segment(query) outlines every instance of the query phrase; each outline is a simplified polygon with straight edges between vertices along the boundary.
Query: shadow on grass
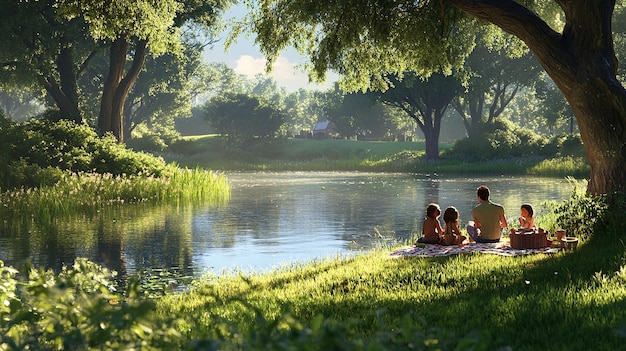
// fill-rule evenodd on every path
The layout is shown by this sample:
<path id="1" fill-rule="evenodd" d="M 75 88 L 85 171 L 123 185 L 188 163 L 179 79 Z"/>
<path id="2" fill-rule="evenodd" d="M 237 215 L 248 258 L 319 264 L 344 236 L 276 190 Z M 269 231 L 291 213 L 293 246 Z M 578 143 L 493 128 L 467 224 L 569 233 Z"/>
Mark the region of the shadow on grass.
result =
<path id="1" fill-rule="evenodd" d="M 517 269 L 508 265 L 480 274 L 473 286 L 459 293 L 425 301 L 390 302 L 386 307 L 391 315 L 411 311 L 427 320 L 431 325 L 464 334 L 476 329 L 493 339 L 497 346 L 509 345 L 516 350 L 550 350 L 620 349 L 626 341 L 619 332 L 626 324 L 626 293 L 621 286 L 623 282 L 610 282 L 611 278 L 625 263 L 625 245 L 619 237 L 608 235 L 600 235 L 591 239 L 575 251 L 562 253 L 535 261 Z M 432 260 L 446 266 L 454 266 L 455 257 Z M 414 265 L 414 259 L 407 259 L 398 264 Z M 502 258 L 502 260 L 520 260 L 517 258 Z"/>

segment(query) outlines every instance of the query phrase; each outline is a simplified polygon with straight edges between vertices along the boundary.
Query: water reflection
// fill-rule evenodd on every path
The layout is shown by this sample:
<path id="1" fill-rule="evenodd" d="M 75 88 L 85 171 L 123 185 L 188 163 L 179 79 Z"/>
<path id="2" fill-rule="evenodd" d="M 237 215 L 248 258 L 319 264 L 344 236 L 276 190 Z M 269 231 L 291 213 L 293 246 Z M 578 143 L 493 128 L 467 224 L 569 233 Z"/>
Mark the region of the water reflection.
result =
<path id="1" fill-rule="evenodd" d="M 29 260 L 36 266 L 48 268 L 59 271 L 63 265 L 71 264 L 76 257 L 85 257 L 116 271 L 122 277 L 146 268 L 174 268 L 185 274 L 193 274 L 191 252 L 191 212 L 187 209 L 168 206 L 156 207 L 143 204 L 130 206 L 103 209 L 93 216 L 84 215 L 67 218 L 59 218 L 47 223 L 32 219 L 28 221 L 12 218 L 5 219 L 0 235 L 0 258 L 8 265 L 19 267 Z"/>
<path id="2" fill-rule="evenodd" d="M 29 259 L 36 265 L 57 270 L 64 264 L 71 264 L 76 256 L 85 257 L 117 271 L 123 276 L 145 269 L 175 269 L 185 275 L 200 275 L 207 271 L 218 273 L 225 269 L 264 270 L 281 264 L 352 253 L 383 244 L 405 240 L 421 230 L 421 223 L 427 203 L 438 202 L 442 208 L 453 205 L 459 209 L 462 222 L 468 221 L 471 208 L 477 204 L 475 191 L 480 184 L 491 187 L 493 200 L 504 205 L 509 217 L 517 217 L 522 201 L 537 205 L 544 200 L 563 200 L 571 194 L 571 188 L 564 179 L 537 179 L 522 177 L 448 178 L 424 175 L 348 173 L 233 173 L 230 177 L 233 192 L 229 203 L 218 207 L 206 206 L 185 207 L 140 205 L 105 209 L 92 216 L 78 216 L 41 223 L 32 218 L 4 218 L 0 234 L 0 259 L 9 265 L 19 266 Z"/>
<path id="3" fill-rule="evenodd" d="M 476 189 L 480 184 L 487 184 L 492 188 L 494 200 L 506 206 L 508 216 L 517 216 L 521 202 L 531 202 L 537 205 L 544 200 L 560 200 L 569 196 L 571 190 L 566 180 L 503 177 L 471 178 L 442 178 L 425 175 L 338 173 L 246 173 L 231 175 L 233 194 L 227 207 L 195 217 L 194 242 L 206 245 L 193 254 L 197 266 L 210 267 L 217 271 L 223 268 L 240 267 L 244 269 L 270 267 L 284 262 L 303 261 L 319 257 L 353 252 L 393 241 L 402 241 L 419 232 L 426 205 L 431 202 L 437 202 L 443 207 L 454 205 L 461 211 L 461 221 L 467 221 L 471 208 L 477 204 Z"/>

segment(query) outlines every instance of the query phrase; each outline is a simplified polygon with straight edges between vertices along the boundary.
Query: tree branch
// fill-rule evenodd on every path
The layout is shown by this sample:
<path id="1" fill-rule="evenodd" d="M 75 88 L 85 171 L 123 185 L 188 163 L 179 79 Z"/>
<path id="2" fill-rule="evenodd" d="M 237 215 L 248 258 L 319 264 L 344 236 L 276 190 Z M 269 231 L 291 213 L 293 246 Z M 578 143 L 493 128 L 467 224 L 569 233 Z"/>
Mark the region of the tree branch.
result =
<path id="1" fill-rule="evenodd" d="M 546 71 L 552 74 L 557 74 L 565 71 L 567 76 L 573 77 L 577 69 L 577 62 L 572 54 L 564 44 L 562 35 L 554 30 L 534 12 L 512 0 L 445 0 L 451 5 L 470 15 L 493 24 L 522 40 L 535 54 L 539 61 Z M 565 88 L 574 84 L 566 83 Z"/>

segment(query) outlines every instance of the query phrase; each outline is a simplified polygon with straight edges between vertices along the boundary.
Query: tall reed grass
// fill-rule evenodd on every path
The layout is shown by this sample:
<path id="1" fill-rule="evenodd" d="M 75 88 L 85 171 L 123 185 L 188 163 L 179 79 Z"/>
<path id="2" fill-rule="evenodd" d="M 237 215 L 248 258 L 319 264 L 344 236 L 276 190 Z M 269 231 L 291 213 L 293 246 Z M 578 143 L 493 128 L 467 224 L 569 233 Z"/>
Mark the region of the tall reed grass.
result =
<path id="1" fill-rule="evenodd" d="M 100 208 L 113 205 L 148 202 L 157 204 L 162 203 L 178 204 L 199 202 L 199 201 L 220 203 L 228 200 L 230 196 L 230 186 L 226 177 L 222 174 L 197 168 L 193 169 L 171 167 L 166 174 L 159 177 L 148 174 L 113 176 L 109 174 L 85 173 L 65 173 L 55 185 L 9 191 L 0 194 L 0 202 L 2 206 L 2 211 L 15 214 L 30 214 L 34 217 L 41 218 L 53 218 L 60 215 L 68 215 L 74 213 L 96 211 Z"/>
<path id="2" fill-rule="evenodd" d="M 533 166 L 528 168 L 527 173 L 531 175 L 552 176 L 569 176 L 578 178 L 589 177 L 589 166 L 585 159 L 581 157 L 560 157 L 558 158 L 543 160 Z"/>

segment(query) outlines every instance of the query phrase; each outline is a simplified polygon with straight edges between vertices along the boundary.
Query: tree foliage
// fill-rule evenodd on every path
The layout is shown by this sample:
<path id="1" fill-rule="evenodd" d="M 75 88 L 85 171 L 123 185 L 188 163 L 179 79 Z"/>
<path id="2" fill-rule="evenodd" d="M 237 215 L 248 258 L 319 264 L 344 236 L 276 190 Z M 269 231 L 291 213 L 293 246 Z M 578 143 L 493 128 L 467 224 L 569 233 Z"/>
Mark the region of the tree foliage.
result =
<path id="1" fill-rule="evenodd" d="M 540 68 L 532 54 L 527 51 L 519 41 L 506 35 L 501 42 L 488 42 L 477 46 L 467 59 L 464 69 L 464 74 L 467 78 L 466 91 L 455 98 L 452 105 L 462 118 L 467 134 L 471 137 L 473 127 L 483 123 L 493 123 L 495 118 L 499 117 L 520 91 L 526 87 L 531 87 L 539 81 Z M 480 41 L 484 42 L 485 38 L 479 37 Z"/>
<path id="2" fill-rule="evenodd" d="M 280 50 L 292 46 L 309 56 L 311 60 L 310 70 L 314 79 L 322 80 L 329 69 L 341 72 L 342 87 L 348 90 L 375 88 L 388 88 L 389 82 L 386 78 L 387 73 L 395 73 L 401 76 L 404 72 L 413 71 L 420 75 L 428 75 L 434 71 L 451 72 L 453 67 L 459 67 L 473 47 L 475 35 L 470 31 L 458 31 L 459 25 L 444 27 L 442 23 L 475 22 L 452 11 L 444 11 L 426 1 L 390 1 L 386 2 L 353 0 L 342 1 L 339 7 L 334 1 L 324 0 L 313 3 L 306 1 L 278 1 L 268 0 L 250 4 L 254 11 L 252 16 L 253 26 L 260 47 L 268 56 L 268 68 L 272 65 Z"/>
<path id="3" fill-rule="evenodd" d="M 336 87 L 333 93 L 329 92 L 327 96 L 335 95 L 335 97 L 332 101 L 337 101 L 336 105 L 329 104 L 328 109 L 328 119 L 334 122 L 338 133 L 345 137 L 367 137 L 379 140 L 383 139 L 387 134 L 394 130 L 393 121 L 388 116 L 384 105 L 376 101 L 375 96 L 368 94 L 364 94 L 360 92 L 348 93 L 343 92 Z"/>
<path id="4" fill-rule="evenodd" d="M 263 102 L 257 97 L 240 93 L 214 97 L 206 106 L 207 118 L 215 129 L 221 133 L 226 134 L 228 141 L 234 144 L 241 144 L 252 141 L 256 138 L 267 140 L 277 137 L 284 122 L 284 115 L 281 110 L 276 108 L 270 104 Z"/>
<path id="5" fill-rule="evenodd" d="M 76 80 L 82 73 L 82 68 L 87 65 L 93 52 L 98 49 L 98 45 L 91 38 L 84 23 L 79 19 L 70 19 L 59 16 L 55 7 L 57 1 L 51 0 L 40 1 L 8 1 L 0 15 L 0 29 L 4 35 L 0 43 L 0 79 L 3 83 L 19 87 L 40 86 L 68 118 L 80 123 L 83 119 L 78 86 Z"/>
<path id="6" fill-rule="evenodd" d="M 551 132 L 561 126 L 566 125 L 565 131 L 566 129 L 570 134 L 574 133 L 575 122 L 571 107 L 567 103 L 563 96 L 554 84 L 554 82 L 548 78 L 535 85 L 535 97 L 539 100 L 540 104 L 538 111 L 544 118 Z"/>
<path id="7" fill-rule="evenodd" d="M 198 0 L 132 1 L 124 0 L 106 1 L 45 0 L 41 1 L 28 0 L 24 1 L 11 1 L 7 10 L 0 14 L 0 27 L 6 35 L 0 45 L 0 63 L 4 69 L 1 73 L 0 80 L 17 84 L 37 84 L 45 89 L 63 115 L 79 123 L 84 122 L 86 112 L 93 100 L 83 97 L 78 81 L 92 61 L 102 51 L 108 52 L 108 63 L 101 77 L 101 92 L 98 116 L 98 125 L 101 132 L 111 131 L 120 141 L 124 141 L 123 115 L 127 97 L 144 66 L 144 62 L 150 53 L 156 56 L 167 52 L 181 55 L 181 28 L 190 25 L 201 26 L 205 29 L 214 24 L 220 13 L 231 1 L 227 0 Z"/>
<path id="8" fill-rule="evenodd" d="M 58 9 L 58 14 L 68 20 L 80 19 L 86 23 L 91 37 L 97 40 L 103 40 L 107 42 L 113 42 L 121 38 L 134 38 L 149 41 L 151 50 L 155 55 L 165 52 L 169 46 L 176 45 L 180 34 L 174 26 L 174 20 L 177 14 L 182 8 L 182 3 L 175 0 L 150 1 L 146 0 L 118 0 L 105 2 L 96 0 L 58 0 L 54 6 Z"/>
<path id="9" fill-rule="evenodd" d="M 485 37 L 493 41 L 503 37 L 505 32 L 517 37 L 531 50 L 540 64 L 562 92 L 572 108 L 578 123 L 590 166 L 589 193 L 596 194 L 625 190 L 626 180 L 626 90 L 617 78 L 618 67 L 613 38 L 612 19 L 616 4 L 615 0 L 560 0 L 522 3 L 511 0 L 378 1 L 374 0 L 347 0 L 338 5 L 335 1 L 323 0 L 312 2 L 308 0 L 263 0 L 249 4 L 252 9 L 250 29 L 255 32 L 261 48 L 269 57 L 268 68 L 279 52 L 288 46 L 292 46 L 309 56 L 311 63 L 309 67 L 314 78 L 323 78 L 327 70 L 332 69 L 342 74 L 344 86 L 350 89 L 386 89 L 389 85 L 388 74 L 400 75 L 410 71 L 425 77 L 437 71 L 450 75 L 454 69 L 460 70 L 475 46 L 478 26 L 493 24 Z"/>
<path id="10" fill-rule="evenodd" d="M 38 114 L 42 111 L 42 106 L 40 102 L 40 94 L 32 89 L 25 87 L 5 86 L 0 86 L 0 108 L 7 116 L 13 120 L 27 120 Z"/>

